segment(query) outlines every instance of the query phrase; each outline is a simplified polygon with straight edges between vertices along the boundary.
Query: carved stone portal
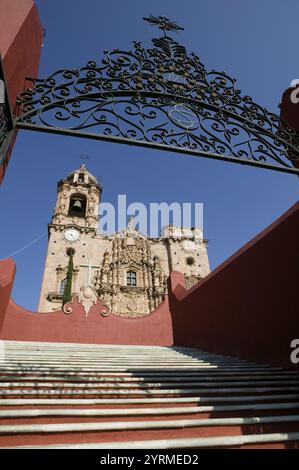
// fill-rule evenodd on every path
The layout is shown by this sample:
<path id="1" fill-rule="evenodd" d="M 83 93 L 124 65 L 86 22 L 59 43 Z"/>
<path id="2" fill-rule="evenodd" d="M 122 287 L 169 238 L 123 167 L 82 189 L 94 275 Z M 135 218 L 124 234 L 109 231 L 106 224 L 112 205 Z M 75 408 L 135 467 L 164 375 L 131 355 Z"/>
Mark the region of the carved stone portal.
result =
<path id="1" fill-rule="evenodd" d="M 112 252 L 105 250 L 101 270 L 96 271 L 93 278 L 93 285 L 99 297 L 111 310 L 115 314 L 125 317 L 133 318 L 146 315 L 153 311 L 163 300 L 166 290 L 166 276 L 161 267 L 158 258 L 152 256 L 150 246 L 149 240 L 138 232 L 135 227 L 131 219 L 126 230 L 116 235 L 112 243 Z M 130 279 L 130 275 L 134 281 L 134 285 Z"/>

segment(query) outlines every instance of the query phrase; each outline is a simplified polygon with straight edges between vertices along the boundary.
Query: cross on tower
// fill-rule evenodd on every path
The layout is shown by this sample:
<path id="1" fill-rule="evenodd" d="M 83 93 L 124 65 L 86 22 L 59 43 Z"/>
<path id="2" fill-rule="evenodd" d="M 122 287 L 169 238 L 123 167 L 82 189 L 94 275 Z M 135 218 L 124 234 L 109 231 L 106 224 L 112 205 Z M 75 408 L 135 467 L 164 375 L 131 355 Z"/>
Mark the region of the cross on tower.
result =
<path id="1" fill-rule="evenodd" d="M 85 154 L 81 154 L 80 156 L 80 160 L 83 161 L 81 162 L 85 164 L 87 160 L 91 159 L 89 158 L 91 157 Z"/>
<path id="2" fill-rule="evenodd" d="M 90 285 L 91 281 L 92 268 L 93 269 L 99 268 L 102 266 L 98 266 L 92 265 L 91 260 L 91 256 L 89 259 L 89 263 L 84 265 L 80 265 L 80 267 L 88 268 L 87 281 L 87 285 Z"/>

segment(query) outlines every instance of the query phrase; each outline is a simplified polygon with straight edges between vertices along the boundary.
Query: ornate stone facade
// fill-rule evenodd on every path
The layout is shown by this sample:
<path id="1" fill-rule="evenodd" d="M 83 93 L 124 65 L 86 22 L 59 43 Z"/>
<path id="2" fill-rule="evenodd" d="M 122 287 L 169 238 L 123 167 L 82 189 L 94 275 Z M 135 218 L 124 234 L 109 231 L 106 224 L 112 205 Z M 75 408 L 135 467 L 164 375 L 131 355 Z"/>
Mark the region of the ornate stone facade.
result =
<path id="1" fill-rule="evenodd" d="M 98 232 L 98 215 L 102 188 L 92 174 L 91 176 L 83 164 L 80 169 L 73 172 L 58 184 L 57 202 L 49 229 L 49 242 L 38 311 L 42 312 L 60 310 L 68 263 L 67 249 L 71 246 L 75 249 L 72 289 L 73 294 L 84 307 L 87 316 L 91 305 L 99 298 L 109 309 L 114 314 L 132 318 L 147 315 L 160 305 L 166 293 L 166 280 L 171 271 L 176 270 L 185 273 L 187 289 L 191 287 L 210 272 L 206 244 L 199 229 L 183 229 L 170 225 L 163 228 L 160 238 L 148 238 L 136 229 L 132 218 L 125 230 L 111 235 L 106 235 Z"/>
<path id="2" fill-rule="evenodd" d="M 145 315 L 154 310 L 161 302 L 166 292 L 166 276 L 161 267 L 157 256 L 153 256 L 149 240 L 143 236 L 129 223 L 127 230 L 115 236 L 112 240 L 111 251 L 106 250 L 104 253 L 102 267 L 96 271 L 93 280 L 93 284 L 99 296 L 110 308 L 112 312 L 128 317 L 135 317 Z"/>

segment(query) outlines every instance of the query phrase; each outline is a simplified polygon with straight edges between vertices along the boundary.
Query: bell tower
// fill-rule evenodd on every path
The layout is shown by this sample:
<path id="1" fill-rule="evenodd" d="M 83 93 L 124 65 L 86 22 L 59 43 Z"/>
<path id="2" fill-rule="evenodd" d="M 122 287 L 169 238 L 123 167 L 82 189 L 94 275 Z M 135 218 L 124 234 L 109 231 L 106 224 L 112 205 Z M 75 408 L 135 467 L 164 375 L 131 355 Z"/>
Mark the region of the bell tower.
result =
<path id="1" fill-rule="evenodd" d="M 102 188 L 95 177 L 87 169 L 83 163 L 80 168 L 72 172 L 57 184 L 57 201 L 49 227 L 49 237 L 48 248 L 39 302 L 38 311 L 53 311 L 61 308 L 64 289 L 66 281 L 69 258 L 68 254 L 71 247 L 74 254 L 74 265 L 72 279 L 72 293 L 77 293 L 83 280 L 78 279 L 78 274 L 84 275 L 82 266 L 90 259 L 92 249 L 97 233 L 99 218 L 99 207 L 101 198 Z"/>
<path id="2" fill-rule="evenodd" d="M 55 225 L 64 226 L 69 225 L 88 228 L 96 230 L 98 225 L 98 220 L 99 207 L 102 189 L 95 177 L 88 172 L 84 164 L 79 169 L 72 172 L 64 179 L 58 182 L 57 187 L 58 193 L 56 206 L 50 227 Z"/>

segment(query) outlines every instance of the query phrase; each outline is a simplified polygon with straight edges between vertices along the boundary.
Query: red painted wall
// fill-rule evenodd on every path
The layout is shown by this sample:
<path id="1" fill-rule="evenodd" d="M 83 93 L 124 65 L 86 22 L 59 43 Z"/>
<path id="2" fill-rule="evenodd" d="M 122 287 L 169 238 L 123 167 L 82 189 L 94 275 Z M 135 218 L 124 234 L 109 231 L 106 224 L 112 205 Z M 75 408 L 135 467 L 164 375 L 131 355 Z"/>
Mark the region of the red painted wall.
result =
<path id="1" fill-rule="evenodd" d="M 0 338 L 5 339 L 30 341 L 94 343 L 101 344 L 125 344 L 148 345 L 158 345 L 169 346 L 173 344 L 172 325 L 167 298 L 156 310 L 146 317 L 133 319 L 122 318 L 111 313 L 106 317 L 99 315 L 102 307 L 101 301 L 92 307 L 87 318 L 81 305 L 76 302 L 72 304 L 73 312 L 68 315 L 62 311 L 46 313 L 39 313 L 28 311 L 17 305 L 9 299 L 13 281 L 14 264 L 13 260 L 6 260 L 0 263 Z"/>
<path id="2" fill-rule="evenodd" d="M 15 104 L 17 95 L 24 89 L 26 75 L 27 76 L 37 77 L 42 40 L 42 33 L 43 29 L 33 0 L 0 0 L 0 50 L 4 66 L 4 70 L 12 109 L 15 111 Z M 11 148 L 2 166 L 0 166 L 0 184 L 3 179 L 10 155 L 12 149 Z"/>
<path id="3" fill-rule="evenodd" d="M 298 298 L 299 258 L 298 242 L 299 232 L 299 202 L 275 222 L 236 253 L 191 290 L 187 292 L 184 286 L 184 278 L 181 273 L 173 272 L 169 278 L 168 297 L 151 315 L 137 319 L 124 319 L 112 314 L 103 318 L 99 313 L 102 307 L 100 302 L 92 308 L 87 319 L 80 304 L 73 303 L 73 314 L 67 315 L 62 312 L 40 313 L 31 312 L 16 305 L 10 298 L 16 264 L 11 260 L 0 261 L 0 338 L 16 340 L 77 342 L 110 344 L 173 345 L 195 347 L 212 352 L 229 355 L 288 368 L 293 367 L 289 359 L 291 351 L 290 346 L 291 340 L 299 337 L 299 302 Z"/>
<path id="4" fill-rule="evenodd" d="M 211 352 L 224 354 L 285 367 L 292 367 L 290 360 L 290 343 L 292 339 L 299 338 L 299 291 L 298 287 L 299 271 L 299 252 L 298 248 L 299 230 L 299 203 L 297 203 L 275 222 L 220 266 L 188 293 L 184 288 L 184 278 L 180 273 L 172 272 L 169 282 L 169 303 L 172 316 L 174 341 L 176 345 L 197 347 Z"/>
<path id="5" fill-rule="evenodd" d="M 16 271 L 15 264 L 11 259 L 8 259 L 0 262 L 0 334 L 2 329 L 6 312 L 7 312 L 8 305 L 10 300 L 11 292 L 13 287 L 13 283 Z M 1 339 L 1 333 L 0 336 Z"/>

